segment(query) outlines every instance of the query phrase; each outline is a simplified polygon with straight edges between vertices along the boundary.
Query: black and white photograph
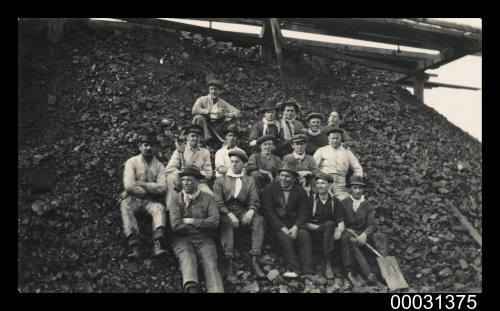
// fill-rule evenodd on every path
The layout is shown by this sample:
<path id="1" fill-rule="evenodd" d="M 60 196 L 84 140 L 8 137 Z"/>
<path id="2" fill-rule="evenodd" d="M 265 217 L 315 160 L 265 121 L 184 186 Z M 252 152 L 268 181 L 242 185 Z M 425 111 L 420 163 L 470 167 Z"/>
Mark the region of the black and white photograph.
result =
<path id="1" fill-rule="evenodd" d="M 477 296 L 483 292 L 482 219 L 482 18 L 48 18 L 18 17 L 18 284 L 17 293 L 243 293 L 309 294 L 376 293 L 393 295 L 387 305 L 394 309 L 446 306 L 450 296 L 455 308 L 477 308 Z M 425 293 L 449 293 L 423 300 L 403 298 Z"/>

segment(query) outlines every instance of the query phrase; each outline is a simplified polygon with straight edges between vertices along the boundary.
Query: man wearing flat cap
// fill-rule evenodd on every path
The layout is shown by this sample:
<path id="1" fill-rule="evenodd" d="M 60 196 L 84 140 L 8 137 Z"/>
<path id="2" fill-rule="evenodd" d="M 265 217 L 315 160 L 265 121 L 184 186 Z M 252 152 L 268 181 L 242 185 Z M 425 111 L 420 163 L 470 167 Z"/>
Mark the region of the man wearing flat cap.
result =
<path id="1" fill-rule="evenodd" d="M 291 141 L 293 136 L 302 132 L 303 126 L 302 122 L 297 119 L 297 115 L 300 109 L 299 105 L 295 99 L 291 98 L 282 103 L 278 103 L 278 107 L 282 112 L 282 116 L 280 122 L 279 134 L 280 140 L 278 147 L 278 155 L 281 157 L 292 152 Z"/>
<path id="2" fill-rule="evenodd" d="M 167 203 L 170 207 L 170 222 L 172 230 L 172 247 L 179 261 L 183 279 L 184 292 L 201 292 L 200 283 L 198 279 L 198 260 L 201 265 L 204 273 L 206 290 L 210 293 L 220 293 L 224 292 L 222 281 L 217 264 L 217 254 L 216 245 L 213 238 L 219 225 L 220 215 L 213 196 L 200 190 L 198 186 L 199 180 L 205 177 L 196 166 L 186 165 L 179 174 L 182 185 L 182 191 L 172 195 Z"/>
<path id="3" fill-rule="evenodd" d="M 324 133 L 328 135 L 329 144 L 326 146 L 318 148 L 314 154 L 313 157 L 319 168 L 323 172 L 329 174 L 333 177 L 334 181 L 332 188 L 334 196 L 341 201 L 349 196 L 349 194 L 346 188 L 346 179 L 349 169 L 353 169 L 353 175 L 363 176 L 363 170 L 358 160 L 351 151 L 341 145 L 343 132 L 341 128 L 330 128 Z"/>
<path id="4" fill-rule="evenodd" d="M 320 172 L 319 168 L 311 155 L 305 154 L 306 146 L 308 139 L 305 134 L 298 134 L 293 136 L 292 141 L 293 152 L 284 156 L 283 159 L 283 163 L 288 163 L 295 167 L 297 172 L 299 175 L 299 182 L 304 188 L 308 194 L 308 197 L 311 193 L 311 180 L 313 176 Z"/>
<path id="5" fill-rule="evenodd" d="M 179 144 L 173 153 L 165 169 L 167 175 L 167 183 L 168 187 L 167 192 L 167 203 L 169 199 L 168 197 L 175 191 L 180 189 L 181 183 L 180 185 L 179 173 L 183 166 L 190 165 L 196 166 L 200 169 L 204 179 L 199 185 L 200 190 L 207 193 L 212 194 L 212 192 L 206 183 L 206 182 L 212 178 L 213 173 L 210 158 L 210 152 L 205 148 L 200 147 L 199 144 L 200 139 L 203 134 L 203 130 L 198 125 L 191 125 L 185 128 L 187 144 Z M 167 209 L 171 208 L 167 204 Z"/>
<path id="6" fill-rule="evenodd" d="M 304 271 L 313 271 L 313 262 L 312 241 L 316 240 L 321 247 L 323 258 L 325 265 L 325 276 L 329 279 L 334 278 L 332 263 L 333 257 L 333 253 L 336 247 L 335 240 L 339 240 L 344 226 L 344 218 L 342 206 L 338 200 L 329 193 L 329 189 L 334 179 L 328 174 L 321 172 L 315 176 L 316 193 L 312 197 L 312 212 L 307 220 L 306 225 L 307 233 L 304 238 L 309 239 L 309 243 L 303 243 L 304 248 L 300 249 L 299 253 L 304 257 Z"/>
<path id="7" fill-rule="evenodd" d="M 224 139 L 221 136 L 222 130 L 231 123 L 234 122 L 242 116 L 241 112 L 221 98 L 219 97 L 219 93 L 222 88 L 222 83 L 217 80 L 213 79 L 207 82 L 209 89 L 209 94 L 201 97 L 197 99 L 192 109 L 193 119 L 193 124 L 199 125 L 203 130 L 203 139 L 208 140 L 214 137 L 223 143 Z"/>
<path id="8" fill-rule="evenodd" d="M 130 251 L 128 258 L 132 260 L 137 260 L 142 258 L 142 249 L 139 229 L 135 214 L 139 212 L 146 212 L 152 217 L 153 235 L 153 245 L 152 256 L 159 256 L 168 253 L 164 249 L 163 245 L 166 233 L 166 213 L 164 203 L 164 196 L 166 192 L 166 173 L 163 165 L 155 156 L 157 141 L 154 133 L 147 132 L 139 136 L 139 146 L 140 154 L 131 158 L 126 161 L 123 176 L 123 182 L 125 190 L 122 194 L 120 207 L 123 224 L 124 232 L 128 240 Z"/>
<path id="9" fill-rule="evenodd" d="M 276 143 L 276 138 L 271 135 L 263 135 L 256 141 L 261 151 L 259 153 L 255 153 L 251 155 L 245 167 L 246 173 L 250 175 L 254 179 L 259 195 L 261 194 L 264 187 L 267 184 L 274 181 L 278 170 L 281 165 L 281 159 L 272 153 Z"/>
<path id="10" fill-rule="evenodd" d="M 267 103 L 266 105 L 258 110 L 263 116 L 262 120 L 255 123 L 252 128 L 249 135 L 249 145 L 252 147 L 257 145 L 257 139 L 262 136 L 267 135 L 271 135 L 278 138 L 279 136 L 280 123 L 276 119 L 276 107 L 270 103 Z"/>
<path id="11" fill-rule="evenodd" d="M 307 137 L 307 143 L 305 153 L 312 156 L 317 149 L 324 146 L 328 145 L 328 140 L 327 136 L 323 133 L 321 131 L 322 115 L 317 112 L 310 112 L 306 117 L 306 122 L 309 127 L 305 130 L 305 134 Z"/>
<path id="12" fill-rule="evenodd" d="M 237 146 L 238 140 L 240 137 L 240 132 L 235 124 L 231 124 L 223 131 L 225 138 L 226 143 L 215 153 L 215 158 L 216 178 L 226 173 L 231 167 L 231 161 L 228 155 L 229 150 L 235 150 L 244 151 Z"/>
<path id="13" fill-rule="evenodd" d="M 299 185 L 294 182 L 298 176 L 294 167 L 285 162 L 278 171 L 279 175 L 278 181 L 272 183 L 266 186 L 264 190 L 261 202 L 265 218 L 269 226 L 271 236 L 275 238 L 276 243 L 282 256 L 286 262 L 288 271 L 282 276 L 287 277 L 296 277 L 303 272 L 296 253 L 296 246 L 301 249 L 305 247 L 303 244 L 308 242 L 306 235 L 305 223 L 311 211 L 311 207 L 310 202 L 304 189 Z"/>
<path id="14" fill-rule="evenodd" d="M 243 172 L 243 168 L 248 159 L 247 155 L 244 151 L 234 149 L 228 152 L 231 162 L 231 167 L 226 174 L 216 178 L 213 186 L 215 201 L 219 209 L 221 216 L 221 242 L 224 253 L 228 261 L 228 268 L 229 274 L 233 274 L 233 251 L 234 229 L 239 228 L 251 229 L 251 247 L 250 254 L 252 257 L 252 269 L 257 276 L 262 278 L 267 275 L 262 271 L 258 262 L 258 258 L 261 254 L 265 227 L 265 220 L 258 212 L 260 208 L 260 200 L 253 179 Z"/>

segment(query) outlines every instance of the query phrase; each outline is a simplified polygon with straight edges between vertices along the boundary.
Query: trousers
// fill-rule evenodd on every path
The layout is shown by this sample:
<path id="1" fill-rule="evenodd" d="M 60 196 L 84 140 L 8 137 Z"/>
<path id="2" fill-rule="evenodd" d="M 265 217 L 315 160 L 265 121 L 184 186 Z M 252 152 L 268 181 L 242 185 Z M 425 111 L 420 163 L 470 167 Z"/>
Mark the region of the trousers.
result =
<path id="1" fill-rule="evenodd" d="M 310 243 L 304 235 L 308 234 L 306 229 L 300 228 L 298 229 L 296 240 L 280 231 L 274 231 L 274 236 L 278 244 L 278 248 L 280 252 L 288 267 L 294 272 L 300 275 L 303 271 L 299 262 L 298 257 L 296 253 L 296 247 L 299 249 L 306 247 L 303 243 Z"/>
<path id="2" fill-rule="evenodd" d="M 255 212 L 249 225 L 249 227 L 243 227 L 245 229 L 251 229 L 251 247 L 250 254 L 253 256 L 260 256 L 262 252 L 262 247 L 264 238 L 265 230 L 265 221 L 264 217 Z M 234 228 L 230 219 L 227 215 L 221 215 L 221 243 L 224 253 L 227 258 L 233 258 L 234 234 Z M 242 208 L 231 212 L 233 212 L 240 222 L 239 228 L 242 228 L 242 220 L 247 210 Z"/>
<path id="3" fill-rule="evenodd" d="M 334 231 L 336 225 L 334 221 L 329 220 L 321 224 L 319 228 L 315 230 L 304 229 L 303 233 L 299 238 L 304 240 L 299 245 L 299 254 L 304 274 L 305 273 L 313 273 L 313 266 L 312 243 L 313 238 L 321 241 L 322 249 L 323 254 L 325 261 L 332 259 L 332 254 L 335 248 L 335 241 L 333 237 Z"/>
<path id="4" fill-rule="evenodd" d="M 162 203 L 145 200 L 130 195 L 121 201 L 120 208 L 124 231 L 127 238 L 132 234 L 139 235 L 139 228 L 136 217 L 136 214 L 140 212 L 147 212 L 152 217 L 153 239 L 162 237 L 160 235 L 161 230 L 155 230 L 166 225 L 166 211 L 165 207 Z"/>
<path id="5" fill-rule="evenodd" d="M 225 121 L 225 118 L 221 118 L 216 120 L 211 120 L 203 115 L 195 115 L 193 118 L 192 124 L 198 125 L 203 128 L 204 134 L 204 140 L 209 140 L 214 136 L 223 141 L 224 139 L 223 131 L 228 125 L 236 120 L 235 116 L 228 122 Z"/>
<path id="6" fill-rule="evenodd" d="M 355 266 L 356 261 L 364 277 L 368 277 L 368 276 L 372 271 L 361 249 L 367 247 L 356 244 L 350 241 L 350 237 L 354 236 L 347 231 L 343 231 L 340 239 L 341 243 L 341 250 L 342 258 L 346 272 L 354 272 Z M 386 235 L 382 233 L 373 233 L 372 235 L 367 237 L 367 242 L 374 246 L 383 256 L 387 255 L 387 244 L 388 244 Z"/>
<path id="7" fill-rule="evenodd" d="M 194 282 L 199 284 L 198 273 L 198 258 L 202 267 L 204 275 L 206 288 L 208 293 L 223 293 L 224 291 L 221 277 L 217 265 L 217 254 L 215 242 L 210 238 L 202 238 L 178 237 L 174 236 L 172 242 L 173 249 L 179 261 L 183 279 L 183 287 L 189 282 Z"/>

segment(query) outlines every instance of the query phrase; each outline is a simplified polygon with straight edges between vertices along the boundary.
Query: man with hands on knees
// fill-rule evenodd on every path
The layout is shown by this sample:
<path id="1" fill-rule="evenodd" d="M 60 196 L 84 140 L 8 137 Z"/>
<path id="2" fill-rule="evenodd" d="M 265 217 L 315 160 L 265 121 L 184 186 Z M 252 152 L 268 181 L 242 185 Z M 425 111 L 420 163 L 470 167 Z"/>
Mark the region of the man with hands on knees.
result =
<path id="1" fill-rule="evenodd" d="M 254 273 L 259 277 L 263 278 L 267 275 L 262 271 L 258 262 L 258 258 L 261 254 L 265 230 L 265 219 L 258 212 L 260 205 L 259 197 L 253 179 L 243 172 L 244 163 L 249 159 L 244 151 L 232 149 L 228 154 L 231 160 L 232 166 L 226 174 L 217 178 L 213 186 L 215 201 L 219 209 L 221 216 L 221 240 L 222 248 L 228 261 L 228 268 L 229 274 L 233 274 L 233 254 L 234 228 L 249 228 L 251 231 L 251 238 L 252 242 L 250 253 L 252 257 L 252 268 Z"/>
<path id="2" fill-rule="evenodd" d="M 272 153 L 273 150 L 276 143 L 276 138 L 271 135 L 263 135 L 256 141 L 261 151 L 261 152 L 252 154 L 249 159 L 245 167 L 245 171 L 254 179 L 259 195 L 261 194 L 265 185 L 274 182 L 277 171 L 280 167 L 282 162 L 280 158 Z"/>

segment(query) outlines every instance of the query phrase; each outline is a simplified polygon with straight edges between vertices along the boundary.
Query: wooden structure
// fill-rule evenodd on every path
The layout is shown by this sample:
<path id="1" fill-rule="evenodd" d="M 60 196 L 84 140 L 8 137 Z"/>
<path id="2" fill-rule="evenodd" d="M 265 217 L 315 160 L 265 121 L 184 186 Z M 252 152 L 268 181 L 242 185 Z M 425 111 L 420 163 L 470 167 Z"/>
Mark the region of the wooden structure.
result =
<path id="1" fill-rule="evenodd" d="M 274 49 L 281 70 L 284 93 L 286 95 L 286 85 L 283 67 L 294 56 L 305 53 L 335 60 L 341 60 L 395 73 L 394 80 L 403 85 L 413 87 L 415 95 L 423 100 L 424 88 L 445 87 L 478 90 L 477 88 L 428 81 L 431 75 L 426 73 L 426 69 L 434 69 L 467 55 L 482 55 L 482 30 L 474 27 L 423 18 L 256 18 L 195 18 L 200 21 L 209 21 L 209 27 L 205 27 L 156 18 L 119 18 L 127 23 L 114 23 L 114 27 L 151 27 L 179 31 L 185 31 L 205 35 L 220 41 L 230 41 L 239 46 L 246 47 L 260 45 L 263 58 L 269 60 Z M 314 34 L 318 34 L 397 45 L 398 49 L 377 48 L 351 44 L 342 44 L 292 38 L 283 36 L 282 30 L 290 30 Z M 226 31 L 211 28 L 213 22 L 232 23 L 262 27 L 260 34 Z M 59 41 L 62 37 L 62 21 L 52 21 L 52 26 L 49 31 L 55 39 L 52 41 Z M 398 46 L 405 46 L 438 51 L 436 55 L 426 53 L 401 51 Z M 104 23 L 87 19 L 88 22 L 102 24 Z M 66 22 L 74 19 L 62 19 Z"/>

